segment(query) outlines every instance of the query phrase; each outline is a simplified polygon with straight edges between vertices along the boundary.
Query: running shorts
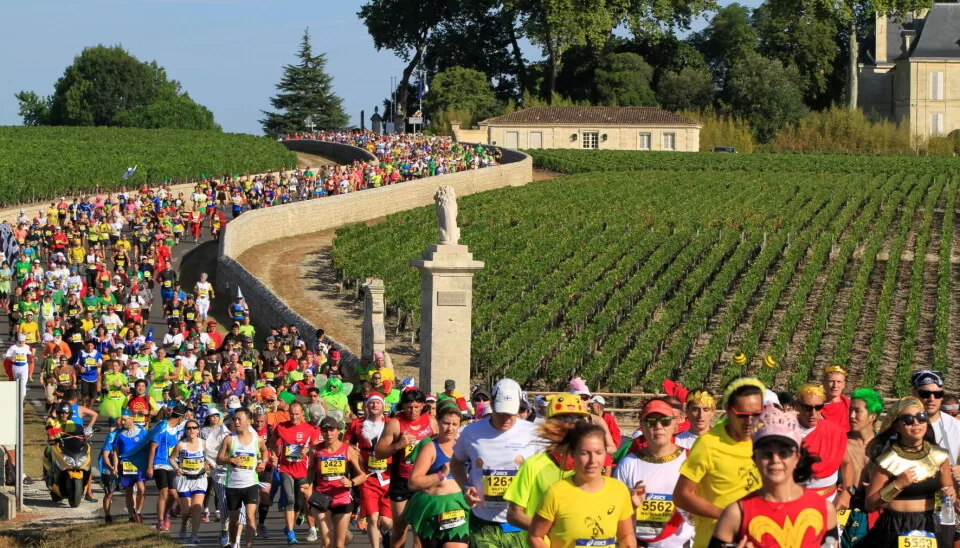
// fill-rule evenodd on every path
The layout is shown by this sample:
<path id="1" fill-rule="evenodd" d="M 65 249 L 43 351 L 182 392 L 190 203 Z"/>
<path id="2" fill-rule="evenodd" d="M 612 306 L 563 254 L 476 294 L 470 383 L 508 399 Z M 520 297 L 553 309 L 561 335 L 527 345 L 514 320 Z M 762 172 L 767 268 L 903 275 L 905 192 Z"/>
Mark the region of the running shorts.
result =
<path id="1" fill-rule="evenodd" d="M 257 504 L 259 503 L 260 492 L 259 485 L 257 484 L 243 488 L 226 488 L 227 507 L 230 512 L 238 510 L 243 506 Z"/>

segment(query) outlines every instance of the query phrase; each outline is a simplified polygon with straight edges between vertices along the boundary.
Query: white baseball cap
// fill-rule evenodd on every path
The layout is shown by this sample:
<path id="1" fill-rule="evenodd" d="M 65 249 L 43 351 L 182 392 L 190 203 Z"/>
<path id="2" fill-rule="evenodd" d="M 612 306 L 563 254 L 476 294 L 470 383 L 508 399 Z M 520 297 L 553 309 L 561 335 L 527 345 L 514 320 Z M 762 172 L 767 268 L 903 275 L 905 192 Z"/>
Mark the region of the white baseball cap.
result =
<path id="1" fill-rule="evenodd" d="M 773 405 L 781 409 L 782 407 L 777 394 L 769 389 L 765 389 L 762 402 L 764 407 L 768 405 Z"/>
<path id="2" fill-rule="evenodd" d="M 519 412 L 522 396 L 522 392 L 521 388 L 517 382 L 508 378 L 499 381 L 494 387 L 492 391 L 492 406 L 494 412 L 515 415 Z"/>
<path id="3" fill-rule="evenodd" d="M 596 403 L 602 406 L 606 406 L 606 402 L 604 398 L 602 396 L 596 395 L 598 396 L 593 396 L 589 401 L 592 403 Z"/>

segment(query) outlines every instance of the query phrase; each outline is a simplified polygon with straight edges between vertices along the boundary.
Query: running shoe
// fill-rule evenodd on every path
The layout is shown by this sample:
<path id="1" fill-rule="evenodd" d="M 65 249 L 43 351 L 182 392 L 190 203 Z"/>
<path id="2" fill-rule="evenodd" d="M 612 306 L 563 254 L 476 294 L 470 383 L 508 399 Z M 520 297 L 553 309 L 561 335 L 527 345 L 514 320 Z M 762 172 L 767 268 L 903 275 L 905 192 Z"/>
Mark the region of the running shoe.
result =
<path id="1" fill-rule="evenodd" d="M 298 544 L 298 539 L 297 539 L 295 531 L 289 529 L 286 533 L 287 540 L 287 544 L 290 545 Z"/>
<path id="2" fill-rule="evenodd" d="M 318 540 L 318 536 L 316 528 L 310 528 L 306 538 L 306 542 L 315 542 Z"/>
<path id="3" fill-rule="evenodd" d="M 161 531 L 169 531 L 170 527 L 170 521 L 168 520 L 164 520 L 161 524 Z"/>
<path id="4" fill-rule="evenodd" d="M 142 524 L 144 521 L 142 513 L 138 512 L 137 511 L 136 517 L 137 523 L 138 523 Z"/>
<path id="5" fill-rule="evenodd" d="M 229 536 L 227 531 L 221 531 L 218 540 L 218 544 L 222 547 L 229 546 Z"/>
<path id="6" fill-rule="evenodd" d="M 106 526 L 107 525 L 111 525 L 113 524 L 113 520 L 112 515 L 108 514 L 105 514 L 104 518 Z"/>
<path id="7" fill-rule="evenodd" d="M 269 537 L 265 524 L 262 523 L 258 525 L 257 530 L 257 538 L 262 539 L 268 539 Z"/>
<path id="8" fill-rule="evenodd" d="M 214 521 L 216 522 L 220 522 L 221 520 L 221 515 L 219 510 L 216 510 L 215 513 Z"/>
<path id="9" fill-rule="evenodd" d="M 178 503 L 169 513 L 170 517 L 176 518 L 180 516 L 181 510 L 179 505 Z"/>
<path id="10" fill-rule="evenodd" d="M 136 523 L 138 522 L 137 517 L 134 513 L 133 515 L 130 515 L 128 521 L 131 523 Z"/>
<path id="11" fill-rule="evenodd" d="M 98 502 L 98 499 L 89 494 L 84 495 L 84 499 L 85 501 L 94 503 Z"/>
<path id="12" fill-rule="evenodd" d="M 298 526 L 302 525 L 305 520 L 305 516 L 302 512 L 297 515 L 295 523 Z"/>
<path id="13" fill-rule="evenodd" d="M 181 528 L 179 532 L 179 533 L 178 537 L 180 541 L 184 542 L 188 539 L 188 534 L 186 528 Z"/>
<path id="14" fill-rule="evenodd" d="M 190 544 L 196 545 L 200 545 L 202 543 L 198 534 L 193 534 L 190 539 Z"/>
<path id="15" fill-rule="evenodd" d="M 210 514 L 208 509 L 204 509 L 201 519 L 202 522 L 206 523 L 210 522 Z"/>
<path id="16" fill-rule="evenodd" d="M 156 528 L 159 531 L 164 531 L 164 521 L 158 521 Z"/>

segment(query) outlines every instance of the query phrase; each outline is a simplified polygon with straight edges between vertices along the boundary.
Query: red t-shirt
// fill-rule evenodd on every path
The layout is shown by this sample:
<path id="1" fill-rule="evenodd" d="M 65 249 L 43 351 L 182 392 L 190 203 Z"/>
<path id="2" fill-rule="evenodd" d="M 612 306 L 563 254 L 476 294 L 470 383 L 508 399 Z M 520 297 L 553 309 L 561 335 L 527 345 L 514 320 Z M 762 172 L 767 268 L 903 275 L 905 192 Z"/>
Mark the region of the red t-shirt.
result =
<path id="1" fill-rule="evenodd" d="M 283 371 L 287 373 L 295 371 L 298 369 L 298 362 L 296 359 L 290 358 L 283 365 Z"/>
<path id="2" fill-rule="evenodd" d="M 374 443 L 380 439 L 370 440 L 366 439 L 363 435 L 363 429 L 364 419 L 357 418 L 353 420 L 347 428 L 344 434 L 344 443 L 354 445 L 358 448 L 363 468 L 368 473 L 379 473 L 383 481 L 389 479 L 389 472 L 388 468 L 391 462 L 391 457 L 384 459 L 376 459 L 374 452 Z"/>
<path id="3" fill-rule="evenodd" d="M 277 425 L 275 432 L 279 447 L 278 459 L 278 469 L 280 473 L 286 473 L 295 479 L 307 477 L 308 453 L 309 449 L 319 440 L 319 431 L 311 425 L 305 422 L 295 425 L 291 422 L 285 422 Z"/>
<path id="4" fill-rule="evenodd" d="M 827 530 L 826 501 L 812 490 L 805 490 L 801 497 L 791 502 L 774 505 L 759 497 L 755 491 L 740 501 L 743 513 L 738 538 L 747 537 L 754 545 L 769 548 L 819 548 Z"/>
<path id="5" fill-rule="evenodd" d="M 836 402 L 825 403 L 822 413 L 822 418 L 832 422 L 840 427 L 845 434 L 850 431 L 849 419 L 851 399 L 845 395 L 841 395 L 840 401 Z"/>

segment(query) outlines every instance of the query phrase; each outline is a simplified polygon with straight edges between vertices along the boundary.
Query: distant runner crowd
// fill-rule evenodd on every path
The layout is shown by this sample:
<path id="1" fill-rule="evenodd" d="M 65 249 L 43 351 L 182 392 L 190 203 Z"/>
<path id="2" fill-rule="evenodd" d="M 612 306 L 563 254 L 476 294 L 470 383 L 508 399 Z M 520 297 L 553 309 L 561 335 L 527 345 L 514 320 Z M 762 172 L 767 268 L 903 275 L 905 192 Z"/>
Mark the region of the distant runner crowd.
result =
<path id="1" fill-rule="evenodd" d="M 303 542 L 342 547 L 362 533 L 372 548 L 415 546 L 542 547 L 602 546 L 803 548 L 828 546 L 931 547 L 953 545 L 960 434 L 957 399 L 945 395 L 942 373 L 921 369 L 912 375 L 913 395 L 888 404 L 869 387 L 848 391 L 843 367 L 827 366 L 820 382 L 776 393 L 752 377 L 739 377 L 717 393 L 664 382 L 665 396 L 648 399 L 635 411 L 640 428 L 625 433 L 602 395 L 592 393 L 584 379 L 571 379 L 567 392 L 530 397 L 517 382 L 505 377 L 491 386 L 458 387 L 451 379 L 438 393 L 424 393 L 412 378 L 399 378 L 382 353 L 348 368 L 340 345 L 322 330 L 306 334 L 285 323 L 258 333 L 242 295 L 219 295 L 205 274 L 187 283 L 173 268 L 172 248 L 207 234 L 219 238 L 229 213 L 388 184 L 415 178 L 496 164 L 496 151 L 465 147 L 444 139 L 351 132 L 300 136 L 352 144 L 377 154 L 379 165 L 336 166 L 199 181 L 191 195 L 174 195 L 164 186 L 55 202 L 31 219 L 24 211 L 12 231 L 18 247 L 0 265 L 0 305 L 7 311 L 12 344 L 6 354 L 7 373 L 25 387 L 42 385 L 47 403 L 48 466 L 59 446 L 103 429 L 107 438 L 92 449 L 97 461 L 85 487 L 87 501 L 96 502 L 98 482 L 106 524 L 113 523 L 113 496 L 122 493 L 126 519 L 168 531 L 178 519 L 180 541 L 200 545 L 200 523 L 218 521 L 220 546 L 253 546 L 277 533 L 289 544 Z M 230 319 L 225 333 L 211 316 L 215 301 Z M 156 508 L 144 508 L 148 488 L 157 492 Z"/>

